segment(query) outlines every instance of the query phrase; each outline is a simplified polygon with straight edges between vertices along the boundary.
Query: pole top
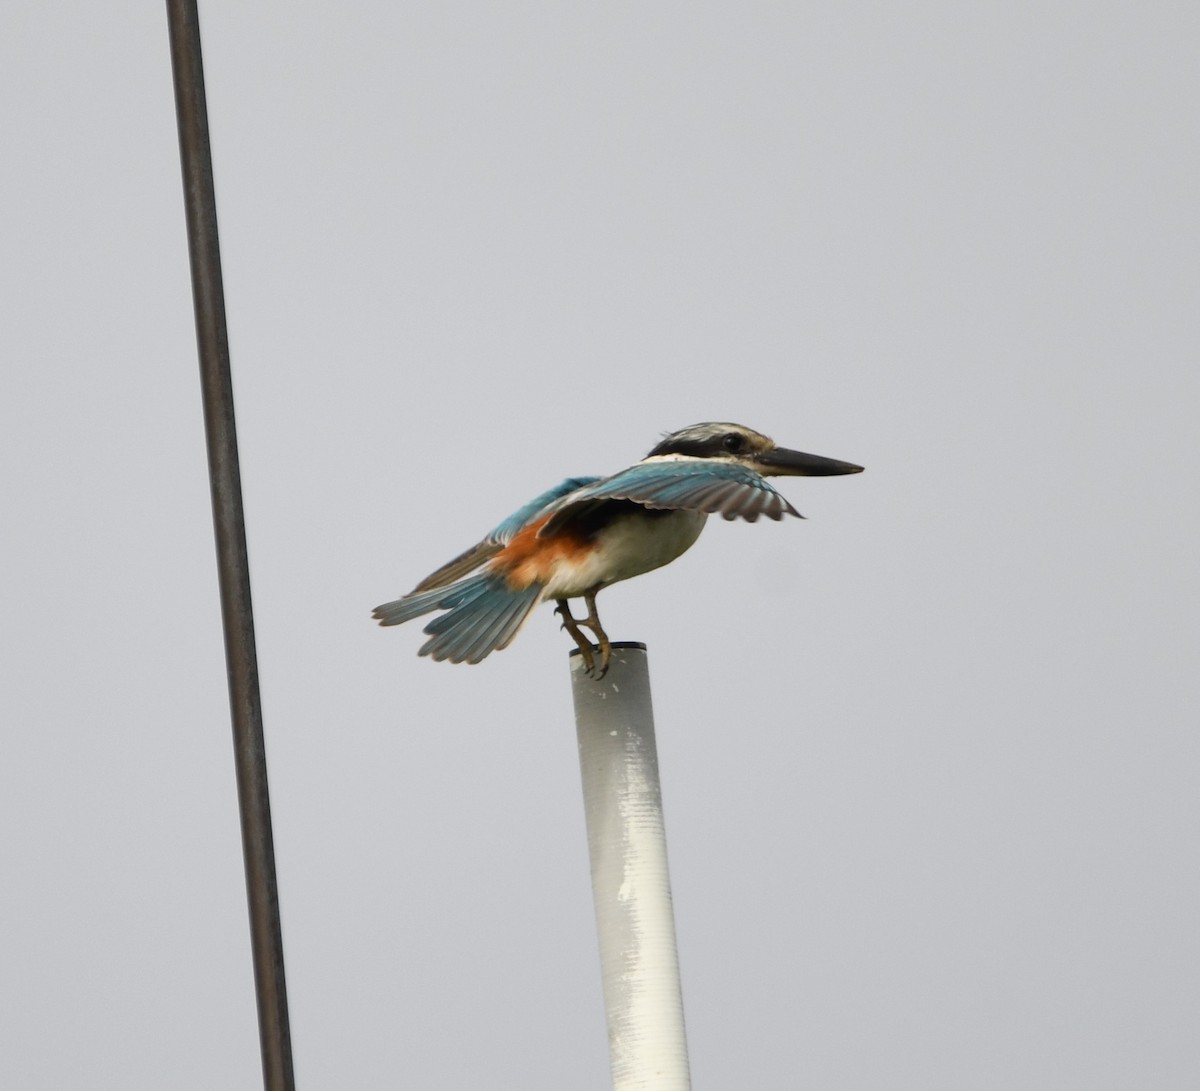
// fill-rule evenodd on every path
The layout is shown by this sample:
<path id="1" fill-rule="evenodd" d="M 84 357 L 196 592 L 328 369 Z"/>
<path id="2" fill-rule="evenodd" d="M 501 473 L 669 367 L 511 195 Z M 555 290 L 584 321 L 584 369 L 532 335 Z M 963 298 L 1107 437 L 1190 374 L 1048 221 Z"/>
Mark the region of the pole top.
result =
<path id="1" fill-rule="evenodd" d="M 647 651 L 647 647 L 645 643 L 637 641 L 614 641 L 610 643 L 613 650 L 628 649 Z M 569 651 L 569 658 L 579 657 L 581 654 L 580 648 L 574 648 Z"/>

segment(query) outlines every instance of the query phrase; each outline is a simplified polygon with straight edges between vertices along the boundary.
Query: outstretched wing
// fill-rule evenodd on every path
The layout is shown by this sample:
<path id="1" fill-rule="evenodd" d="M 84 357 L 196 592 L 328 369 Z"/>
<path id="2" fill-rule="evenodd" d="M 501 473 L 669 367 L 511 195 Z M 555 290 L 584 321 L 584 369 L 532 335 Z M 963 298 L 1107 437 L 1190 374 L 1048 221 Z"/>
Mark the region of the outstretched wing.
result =
<path id="1" fill-rule="evenodd" d="M 448 585 L 473 571 L 503 549 L 517 533 L 557 501 L 582 487 L 602 480 L 595 477 L 568 478 L 545 492 L 503 521 L 482 540 L 425 578 L 413 589 L 412 594 Z"/>
<path id="2" fill-rule="evenodd" d="M 630 501 L 651 509 L 688 510 L 720 515 L 729 520 L 741 517 L 753 523 L 761 514 L 778 521 L 785 514 L 799 515 L 792 505 L 759 474 L 743 465 L 706 459 L 678 459 L 644 462 L 580 488 L 557 502 L 555 512 L 538 533 L 547 536 L 588 509 L 606 500 Z"/>

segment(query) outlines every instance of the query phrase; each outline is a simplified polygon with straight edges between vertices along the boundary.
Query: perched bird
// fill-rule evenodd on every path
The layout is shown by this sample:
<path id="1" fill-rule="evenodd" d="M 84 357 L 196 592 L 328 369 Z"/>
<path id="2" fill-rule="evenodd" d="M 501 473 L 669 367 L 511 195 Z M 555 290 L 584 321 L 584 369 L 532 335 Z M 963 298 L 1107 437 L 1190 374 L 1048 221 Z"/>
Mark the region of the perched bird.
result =
<path id="1" fill-rule="evenodd" d="M 396 625 L 435 611 L 445 611 L 423 629 L 429 638 L 418 653 L 439 660 L 474 663 L 509 645 L 539 602 L 554 599 L 563 624 L 579 647 L 587 671 L 598 679 L 608 670 L 612 647 L 597 615 L 595 597 L 602 588 L 665 565 L 685 552 L 697 539 L 710 513 L 754 522 L 761 514 L 778 521 L 785 514 L 800 515 L 764 478 L 768 476 L 828 476 L 862 472 L 862 466 L 778 447 L 770 438 L 738 424 L 708 422 L 669 434 L 640 462 L 609 477 L 572 477 L 541 495 L 504 521 L 480 542 L 421 581 L 407 596 L 375 608 L 373 615 L 384 626 Z M 566 600 L 582 597 L 588 611 L 586 618 L 574 618 Z M 593 645 L 581 629 L 586 627 L 597 640 L 600 660 L 596 664 Z"/>

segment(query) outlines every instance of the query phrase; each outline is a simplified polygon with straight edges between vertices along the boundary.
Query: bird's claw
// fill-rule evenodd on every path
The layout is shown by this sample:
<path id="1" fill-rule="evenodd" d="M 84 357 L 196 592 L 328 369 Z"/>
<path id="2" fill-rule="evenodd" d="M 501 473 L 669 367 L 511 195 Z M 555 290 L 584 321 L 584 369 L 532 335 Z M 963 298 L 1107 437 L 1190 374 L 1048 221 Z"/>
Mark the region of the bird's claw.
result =
<path id="1" fill-rule="evenodd" d="M 587 619 L 577 619 L 571 614 L 566 600 L 558 600 L 555 612 L 563 618 L 561 627 L 567 630 L 575 641 L 583 661 L 585 673 L 597 681 L 603 678 L 609 668 L 611 657 L 611 644 L 600 625 L 595 609 L 594 596 L 584 596 L 589 606 L 589 613 Z M 585 626 L 593 632 L 598 640 L 598 645 L 593 645 L 582 632 L 581 626 Z M 600 651 L 600 662 L 597 667 L 594 651 Z"/>

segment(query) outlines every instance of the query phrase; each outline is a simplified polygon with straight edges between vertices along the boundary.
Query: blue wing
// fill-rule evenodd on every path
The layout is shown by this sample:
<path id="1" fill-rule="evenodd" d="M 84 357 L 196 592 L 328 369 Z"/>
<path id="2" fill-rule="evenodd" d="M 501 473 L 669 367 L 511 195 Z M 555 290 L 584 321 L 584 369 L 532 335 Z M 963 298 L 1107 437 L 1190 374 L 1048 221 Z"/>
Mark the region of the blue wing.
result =
<path id="1" fill-rule="evenodd" d="M 508 544 L 515 535 L 558 500 L 583 487 L 592 485 L 603 479 L 596 477 L 577 477 L 566 479 L 557 486 L 548 490 L 520 509 L 497 526 L 483 541 L 502 546 Z"/>
<path id="2" fill-rule="evenodd" d="M 477 663 L 493 651 L 502 649 L 508 645 L 541 600 L 542 585 L 535 583 L 526 588 L 513 590 L 503 579 L 491 573 L 481 572 L 462 579 L 450 586 L 441 586 L 409 595 L 376 608 L 373 615 L 384 626 L 397 625 L 436 610 L 446 610 L 423 630 L 430 638 L 421 648 L 419 654 L 430 655 L 436 660 Z"/>
<path id="3" fill-rule="evenodd" d="M 740 517 L 753 523 L 761 514 L 778 521 L 785 514 L 800 515 L 760 474 L 743 465 L 706 459 L 679 459 L 675 460 L 642 462 L 612 476 L 581 487 L 560 499 L 555 505 L 557 511 L 539 533 L 543 535 L 551 533 L 583 512 L 607 500 L 630 501 L 651 509 L 688 510 L 720 515 L 730 520 Z"/>
<path id="4" fill-rule="evenodd" d="M 541 600 L 543 585 L 535 582 L 520 590 L 509 587 L 504 579 L 488 571 L 474 572 L 549 508 L 582 487 L 597 483 L 598 477 L 569 478 L 530 502 L 496 527 L 482 541 L 427 577 L 409 595 L 376 608 L 373 615 L 383 626 L 397 625 L 437 610 L 447 611 L 426 626 L 424 632 L 430 637 L 418 653 L 453 662 L 478 663 L 491 652 L 507 646 Z"/>
<path id="5" fill-rule="evenodd" d="M 514 538 L 516 534 L 556 502 L 582 487 L 591 485 L 602 479 L 594 477 L 577 477 L 567 479 L 537 497 L 502 522 L 481 541 L 422 580 L 410 594 L 414 594 L 450 584 L 473 571 L 496 554 Z"/>

